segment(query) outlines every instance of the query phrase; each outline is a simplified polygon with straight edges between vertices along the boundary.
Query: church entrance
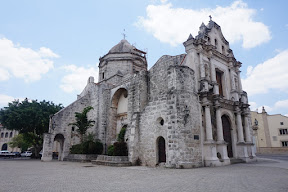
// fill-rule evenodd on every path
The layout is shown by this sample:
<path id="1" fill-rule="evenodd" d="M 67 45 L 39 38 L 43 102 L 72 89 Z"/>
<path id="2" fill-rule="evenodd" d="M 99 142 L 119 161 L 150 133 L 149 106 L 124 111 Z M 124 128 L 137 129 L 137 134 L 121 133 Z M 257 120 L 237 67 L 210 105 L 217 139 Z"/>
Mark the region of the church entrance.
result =
<path id="1" fill-rule="evenodd" d="M 225 115 L 224 115 L 221 117 L 222 121 L 223 131 L 224 141 L 228 143 L 227 146 L 227 150 L 228 156 L 229 158 L 233 157 L 232 145 L 231 130 L 231 126 L 229 117 L 228 117 Z"/>
<path id="2" fill-rule="evenodd" d="M 61 134 L 57 134 L 54 139 L 53 148 L 53 154 L 52 158 L 54 159 L 63 160 L 62 158 L 64 141 L 64 136 Z"/>
<path id="3" fill-rule="evenodd" d="M 110 130 L 108 132 L 108 143 L 112 142 L 110 141 L 115 141 L 117 140 L 117 136 L 120 132 L 122 127 L 127 124 L 127 120 L 128 102 L 128 92 L 126 89 L 122 88 L 119 88 L 115 93 L 112 98 L 112 100 L 109 117 L 109 126 Z"/>
<path id="4" fill-rule="evenodd" d="M 166 162 L 166 156 L 165 143 L 165 139 L 163 137 L 159 137 L 158 140 L 158 144 L 157 142 L 158 146 L 158 163 Z"/>

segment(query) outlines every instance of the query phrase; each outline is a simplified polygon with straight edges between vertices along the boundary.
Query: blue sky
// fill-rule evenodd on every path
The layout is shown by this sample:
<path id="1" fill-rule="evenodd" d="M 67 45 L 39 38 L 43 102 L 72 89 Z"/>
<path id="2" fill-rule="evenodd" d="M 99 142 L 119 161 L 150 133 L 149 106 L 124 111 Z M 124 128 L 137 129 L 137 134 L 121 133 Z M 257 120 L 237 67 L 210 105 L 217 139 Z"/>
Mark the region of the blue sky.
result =
<path id="1" fill-rule="evenodd" d="M 8 1 L 0 0 L 0 107 L 5 107 L 11 100 L 25 98 L 52 101 L 57 104 L 61 103 L 66 106 L 75 100 L 84 87 L 89 76 L 93 76 L 98 80 L 98 65 L 99 57 L 104 55 L 123 38 L 122 33 L 125 28 L 126 39 L 138 48 L 147 51 L 149 69 L 162 55 L 177 55 L 185 52 L 182 44 L 188 37 L 190 32 L 195 37 L 202 22 L 208 24 L 210 14 L 213 20 L 219 24 L 234 53 L 236 59 L 242 62 L 242 72 L 241 76 L 243 87 L 248 93 L 251 110 L 255 110 L 264 106 L 269 114 L 288 114 L 288 38 L 287 1 L 280 0 L 275 3 L 269 0 L 257 1 L 241 1 L 213 0 L 209 1 L 197 0 L 148 0 L 130 1 L 126 0 L 88 1 L 44 0 Z"/>

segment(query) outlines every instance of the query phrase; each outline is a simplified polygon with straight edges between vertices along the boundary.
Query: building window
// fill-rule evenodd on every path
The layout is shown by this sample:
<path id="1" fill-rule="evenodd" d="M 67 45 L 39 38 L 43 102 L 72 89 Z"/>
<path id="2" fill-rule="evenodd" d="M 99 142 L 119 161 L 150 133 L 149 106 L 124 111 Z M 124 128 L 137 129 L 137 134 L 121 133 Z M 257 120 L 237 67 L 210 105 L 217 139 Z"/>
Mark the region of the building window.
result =
<path id="1" fill-rule="evenodd" d="M 11 133 L 10 131 L 10 137 L 9 135 L 10 139 L 13 135 L 12 131 Z"/>
<path id="2" fill-rule="evenodd" d="M 280 125 L 284 125 L 284 123 L 282 122 L 280 122 Z"/>
<path id="3" fill-rule="evenodd" d="M 288 147 L 288 141 L 282 141 L 281 144 L 282 142 L 282 147 Z"/>
<path id="4" fill-rule="evenodd" d="M 1 136 L 2 139 L 4 137 L 4 133 L 2 131 Z"/>
<path id="5" fill-rule="evenodd" d="M 280 135 L 287 135 L 288 134 L 288 130 L 286 129 L 279 129 Z"/>
<path id="6" fill-rule="evenodd" d="M 217 39 L 216 38 L 214 41 L 215 43 L 216 48 L 218 44 Z"/>
<path id="7" fill-rule="evenodd" d="M 222 54 L 226 55 L 225 54 L 225 50 L 223 45 L 222 47 Z"/>
<path id="8" fill-rule="evenodd" d="M 163 126 L 164 124 L 164 119 L 161 117 L 160 116 L 157 120 L 157 123 L 160 123 L 157 125 L 159 125 Z"/>
<path id="9" fill-rule="evenodd" d="M 219 71 L 216 71 L 216 79 L 219 89 L 219 93 L 222 97 L 223 96 L 223 92 L 222 79 L 223 73 Z"/>
<path id="10" fill-rule="evenodd" d="M 102 79 L 106 78 L 105 77 L 104 71 L 102 74 Z"/>
<path id="11" fill-rule="evenodd" d="M 8 132 L 5 133 L 5 138 L 8 138 Z"/>

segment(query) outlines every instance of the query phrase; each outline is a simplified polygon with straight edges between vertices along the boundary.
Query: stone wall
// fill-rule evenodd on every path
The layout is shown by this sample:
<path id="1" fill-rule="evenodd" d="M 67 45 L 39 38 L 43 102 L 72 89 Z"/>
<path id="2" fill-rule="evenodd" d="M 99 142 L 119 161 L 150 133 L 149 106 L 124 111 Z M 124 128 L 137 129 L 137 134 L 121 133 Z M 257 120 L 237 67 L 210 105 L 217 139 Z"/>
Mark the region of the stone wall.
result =
<path id="1" fill-rule="evenodd" d="M 80 143 L 80 139 L 77 135 L 77 127 L 74 127 L 74 132 L 72 129 L 73 126 L 68 124 L 74 122 L 75 122 L 75 112 L 82 112 L 83 109 L 88 106 L 92 106 L 94 108 L 87 115 L 88 119 L 95 121 L 95 125 L 88 129 L 87 133 L 94 133 L 95 137 L 99 139 L 103 142 L 103 128 L 104 130 L 103 122 L 103 118 L 100 114 L 104 114 L 107 107 L 103 107 L 102 104 L 105 103 L 105 94 L 104 94 L 106 86 L 104 85 L 98 85 L 94 83 L 89 83 L 84 90 L 79 96 L 77 100 L 57 113 L 52 116 L 50 120 L 49 133 L 45 135 L 43 147 L 43 152 L 44 160 L 52 157 L 53 144 L 55 136 L 58 134 L 63 135 L 64 139 L 62 159 L 69 154 L 71 146 Z M 106 120 L 106 115 L 104 117 Z"/>
<path id="2" fill-rule="evenodd" d="M 165 139 L 166 151 L 166 167 L 176 167 L 180 168 L 201 166 L 202 162 L 201 143 L 201 115 L 198 97 L 195 91 L 195 80 L 193 70 L 185 66 L 180 66 L 181 56 L 176 57 L 164 56 L 150 69 L 148 77 L 149 78 L 148 89 L 148 102 L 143 112 L 138 113 L 140 117 L 139 136 L 139 158 L 144 165 L 155 166 L 158 162 L 158 150 L 157 141 L 159 137 L 163 137 Z M 159 123 L 162 118 L 164 120 L 164 124 Z M 137 114 L 134 114 L 134 118 L 136 118 Z"/>
<path id="3" fill-rule="evenodd" d="M 288 148 L 286 147 L 287 148 L 283 147 L 261 147 L 257 148 L 257 153 L 262 154 L 287 154 L 288 152 Z"/>

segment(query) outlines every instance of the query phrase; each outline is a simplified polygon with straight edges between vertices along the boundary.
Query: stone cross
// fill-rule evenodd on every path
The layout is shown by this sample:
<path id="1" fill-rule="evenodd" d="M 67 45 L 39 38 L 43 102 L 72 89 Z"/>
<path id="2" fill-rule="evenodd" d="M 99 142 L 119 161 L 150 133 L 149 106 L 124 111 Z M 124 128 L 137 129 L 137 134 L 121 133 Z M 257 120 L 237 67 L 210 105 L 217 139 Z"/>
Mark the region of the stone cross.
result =
<path id="1" fill-rule="evenodd" d="M 124 31 L 122 34 L 124 39 L 128 36 L 125 34 L 125 28 Z"/>

